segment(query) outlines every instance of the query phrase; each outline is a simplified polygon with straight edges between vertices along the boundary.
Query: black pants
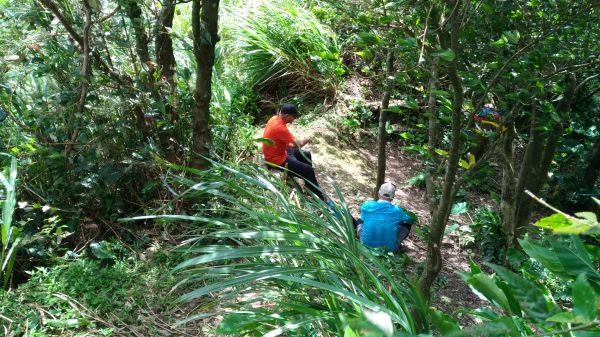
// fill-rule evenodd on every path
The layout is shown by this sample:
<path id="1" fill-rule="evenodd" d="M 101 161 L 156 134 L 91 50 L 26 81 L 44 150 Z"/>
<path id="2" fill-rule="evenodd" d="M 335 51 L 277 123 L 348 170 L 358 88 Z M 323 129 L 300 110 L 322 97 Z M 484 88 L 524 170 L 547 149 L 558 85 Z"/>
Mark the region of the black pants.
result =
<path id="1" fill-rule="evenodd" d="M 297 148 L 290 148 L 287 149 L 287 160 L 280 166 L 285 166 L 287 162 L 288 171 L 293 176 L 303 179 L 307 188 L 318 196 L 322 200 L 324 200 L 324 195 L 317 181 L 314 169 L 312 165 L 312 159 L 310 151 L 301 150 Z"/>

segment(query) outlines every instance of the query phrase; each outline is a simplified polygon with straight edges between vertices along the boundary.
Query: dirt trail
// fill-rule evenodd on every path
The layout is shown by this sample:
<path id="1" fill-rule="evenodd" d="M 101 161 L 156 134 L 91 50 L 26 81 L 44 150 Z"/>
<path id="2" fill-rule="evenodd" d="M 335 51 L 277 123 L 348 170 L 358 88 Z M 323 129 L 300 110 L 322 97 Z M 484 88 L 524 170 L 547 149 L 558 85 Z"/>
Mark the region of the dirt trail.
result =
<path id="1" fill-rule="evenodd" d="M 333 200 L 337 201 L 334 183 L 339 188 L 353 215 L 358 218 L 360 204 L 372 198 L 376 178 L 377 148 L 374 140 L 368 140 L 353 146 L 339 140 L 338 127 L 330 124 L 322 117 L 304 126 L 291 124 L 289 128 L 297 138 L 311 137 L 311 141 L 305 148 L 312 152 L 319 183 Z M 458 308 L 476 308 L 485 306 L 485 302 L 478 298 L 458 276 L 456 272 L 469 270 L 470 251 L 461 250 L 458 241 L 458 234 L 451 234 L 443 239 L 443 253 L 444 265 L 433 293 L 433 305 L 448 313 L 454 312 Z M 422 169 L 420 161 L 415 157 L 402 152 L 397 144 L 390 143 L 387 150 L 387 173 L 386 180 L 394 182 L 398 187 L 394 202 L 400 206 L 417 214 L 422 225 L 431 221 L 424 189 L 408 186 L 407 181 Z M 404 243 L 406 254 L 412 259 L 409 269 L 426 259 L 426 244 L 413 231 Z M 458 318 L 463 325 L 470 325 L 476 322 L 470 317 L 463 316 Z M 467 219 L 456 217 L 455 222 L 468 223 Z"/>

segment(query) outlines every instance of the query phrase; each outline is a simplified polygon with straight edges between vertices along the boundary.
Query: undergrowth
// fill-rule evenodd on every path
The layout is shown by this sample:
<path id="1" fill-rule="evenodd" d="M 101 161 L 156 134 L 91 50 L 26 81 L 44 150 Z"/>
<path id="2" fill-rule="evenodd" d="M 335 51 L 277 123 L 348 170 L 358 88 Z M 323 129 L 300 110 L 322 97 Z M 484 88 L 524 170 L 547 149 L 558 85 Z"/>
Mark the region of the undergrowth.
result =
<path id="1" fill-rule="evenodd" d="M 72 260 L 65 260 L 52 267 L 39 267 L 31 271 L 31 276 L 28 282 L 0 296 L 1 317 L 0 322 L 4 326 L 5 336 L 111 336 L 129 326 L 145 326 L 150 336 L 157 332 L 152 314 L 169 310 L 169 303 L 174 303 L 174 297 L 168 294 L 173 280 L 169 271 L 171 258 L 163 252 L 156 253 L 145 261 L 128 251 L 123 255 L 100 259 L 91 254 Z M 113 243 L 113 248 L 120 243 Z"/>

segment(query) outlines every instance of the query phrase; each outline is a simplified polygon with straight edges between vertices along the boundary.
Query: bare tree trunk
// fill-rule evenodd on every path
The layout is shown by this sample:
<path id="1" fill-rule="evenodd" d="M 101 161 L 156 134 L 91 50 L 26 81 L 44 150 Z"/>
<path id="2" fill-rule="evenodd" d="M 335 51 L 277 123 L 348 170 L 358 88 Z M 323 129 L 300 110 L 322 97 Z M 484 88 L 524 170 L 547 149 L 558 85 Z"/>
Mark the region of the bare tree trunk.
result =
<path id="1" fill-rule="evenodd" d="M 514 213 L 512 210 L 515 204 L 515 200 L 516 196 L 515 192 L 516 186 L 514 163 L 514 141 L 516 134 L 514 119 L 506 122 L 507 132 L 503 135 L 502 146 L 500 150 L 500 157 L 503 169 L 501 192 L 501 200 L 502 226 L 508 248 L 512 247 L 512 243 L 514 240 L 514 229 L 512 224 L 514 223 Z"/>
<path id="2" fill-rule="evenodd" d="M 394 71 L 394 52 L 391 46 L 387 53 L 386 66 L 386 90 L 383 97 L 381 110 L 379 119 L 378 140 L 378 163 L 376 184 L 374 192 L 374 198 L 376 199 L 378 195 L 378 188 L 384 183 L 386 168 L 386 154 L 387 134 L 386 127 L 390 97 L 394 87 L 394 81 L 393 77 Z"/>
<path id="3" fill-rule="evenodd" d="M 437 60 L 434 59 L 431 66 L 429 82 L 429 94 L 427 111 L 429 115 L 428 120 L 428 152 L 433 162 L 432 165 L 429 165 L 427 170 L 426 185 L 427 197 L 430 208 L 430 212 L 431 218 L 436 213 L 438 200 L 437 197 L 437 185 L 436 178 L 438 174 L 439 162 L 436 156 L 435 149 L 439 147 L 440 139 L 440 125 L 438 117 L 437 105 L 437 101 L 435 93 L 437 89 L 438 77 L 437 64 Z"/>
<path id="4" fill-rule="evenodd" d="M 464 96 L 461 80 L 458 74 L 457 66 L 460 53 L 460 48 L 459 41 L 461 22 L 460 0 L 455 1 L 451 1 L 452 5 L 456 6 L 449 18 L 450 25 L 451 29 L 449 38 L 450 42 L 450 47 L 454 52 L 455 56 L 449 64 L 447 68 L 448 74 L 453 91 L 451 134 L 451 144 L 441 197 L 440 201 L 434 214 L 432 220 L 428 244 L 427 257 L 424 269 L 419 280 L 419 287 L 426 299 L 429 300 L 430 296 L 430 288 L 442 268 L 441 243 L 452 203 L 454 198 L 453 192 L 460 155 L 460 135 L 462 123 L 462 108 Z M 440 32 L 440 42 L 444 49 L 447 44 L 448 36 L 444 32 Z"/>
<path id="5" fill-rule="evenodd" d="M 163 0 L 162 5 L 163 6 L 156 20 L 155 40 L 156 58 L 160 73 L 160 82 L 167 85 L 157 87 L 157 100 L 162 100 L 165 108 L 164 117 L 170 127 L 166 129 L 162 129 L 158 131 L 158 135 L 161 146 L 165 151 L 168 161 L 178 161 L 177 151 L 179 140 L 175 131 L 177 129 L 178 117 L 174 106 L 165 97 L 176 93 L 175 74 L 176 63 L 173 51 L 172 40 L 167 30 L 172 27 L 176 4 L 174 0 Z M 164 87 L 168 89 L 163 92 L 160 89 Z"/>
<path id="6" fill-rule="evenodd" d="M 521 236 L 530 220 L 531 210 L 534 200 L 524 194 L 524 189 L 529 189 L 533 194 L 538 194 L 548 179 L 548 172 L 559 140 L 564 130 L 561 122 L 554 124 L 552 133 L 548 136 L 545 145 L 542 138 L 542 145 L 535 144 L 534 151 L 541 152 L 535 156 L 537 160 L 531 165 L 535 168 L 528 174 L 518 179 L 527 182 L 522 184 L 523 190 L 516 190 L 520 195 L 516 210 L 514 225 L 515 227 L 515 239 Z M 571 75 L 567 75 L 565 82 L 565 92 L 562 100 L 557 104 L 556 111 L 563 119 L 567 116 L 575 95 L 575 86 L 574 79 Z M 543 136 L 539 130 L 539 125 L 536 125 L 536 132 L 539 138 Z M 516 241 L 512 243 L 516 246 Z"/>
<path id="7" fill-rule="evenodd" d="M 196 74 L 196 85 L 192 110 L 193 125 L 192 126 L 192 151 L 191 166 L 197 168 L 205 168 L 208 163 L 207 158 L 209 154 L 209 145 L 211 141 L 210 127 L 209 123 L 210 119 L 211 78 L 215 55 L 215 46 L 218 41 L 218 37 L 217 33 L 219 0 L 194 0 L 192 10 L 192 23 L 194 42 L 194 55 L 197 63 Z"/>
<path id="8" fill-rule="evenodd" d="M 162 3 L 162 8 L 158 16 L 156 24 L 155 40 L 156 56 L 157 62 L 160 67 L 161 75 L 167 82 L 171 83 L 175 72 L 176 63 L 173 52 L 172 39 L 167 30 L 172 27 L 175 10 L 175 0 L 164 0 Z"/>

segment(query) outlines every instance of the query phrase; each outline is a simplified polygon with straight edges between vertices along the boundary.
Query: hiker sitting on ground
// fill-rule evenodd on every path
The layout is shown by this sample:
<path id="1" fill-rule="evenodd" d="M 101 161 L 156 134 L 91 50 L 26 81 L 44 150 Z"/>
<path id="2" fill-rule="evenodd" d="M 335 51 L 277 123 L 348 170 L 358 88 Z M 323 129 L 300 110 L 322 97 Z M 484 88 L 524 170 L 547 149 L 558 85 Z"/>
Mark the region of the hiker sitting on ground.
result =
<path id="1" fill-rule="evenodd" d="M 361 209 L 361 219 L 357 220 L 358 225 L 357 230 L 360 241 L 367 246 L 373 248 L 379 248 L 390 251 L 399 251 L 401 242 L 407 237 L 410 231 L 411 225 L 414 219 L 407 215 L 403 209 L 391 203 L 395 195 L 396 188 L 394 184 L 387 182 L 380 186 L 379 191 L 379 200 L 375 201 L 368 201 L 362 204 Z"/>
<path id="2" fill-rule="evenodd" d="M 268 122 L 265 128 L 263 138 L 272 140 L 273 144 L 263 144 L 263 152 L 265 161 L 274 167 L 281 169 L 286 166 L 291 175 L 302 179 L 306 182 L 306 186 L 322 200 L 328 202 L 318 184 L 312 164 L 311 152 L 299 149 L 311 141 L 307 138 L 299 141 L 291 134 L 286 125 L 293 122 L 299 115 L 297 108 L 292 104 L 284 104 L 281 109 L 278 115 L 273 116 Z"/>

